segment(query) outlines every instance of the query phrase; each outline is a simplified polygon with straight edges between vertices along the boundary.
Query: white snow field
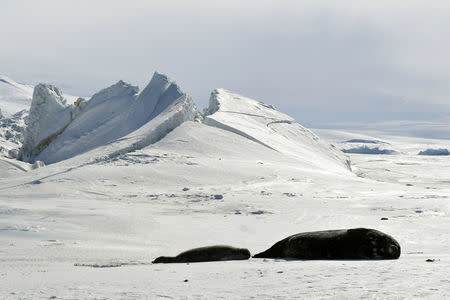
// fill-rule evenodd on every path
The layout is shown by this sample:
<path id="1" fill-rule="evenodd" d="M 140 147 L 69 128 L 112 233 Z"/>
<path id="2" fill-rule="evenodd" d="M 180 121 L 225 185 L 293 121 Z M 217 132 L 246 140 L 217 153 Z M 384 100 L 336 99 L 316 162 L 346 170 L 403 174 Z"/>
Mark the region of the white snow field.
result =
<path id="1" fill-rule="evenodd" d="M 418 156 L 417 152 L 430 148 L 450 148 L 449 141 L 396 136 L 376 136 L 321 130 L 317 132 L 334 143 L 333 147 L 285 115 L 264 104 L 220 89 L 214 91 L 203 123 L 198 117 L 192 100 L 177 88 L 167 93 L 175 97 L 158 97 L 160 89 L 137 94 L 134 87 L 120 82 L 110 93 L 104 90 L 92 98 L 64 131 L 46 146 L 39 156 L 48 165 L 33 170 L 30 164 L 5 157 L 0 157 L 0 298 L 9 299 L 312 299 L 444 299 L 450 297 L 449 263 L 450 259 L 450 162 L 447 156 Z M 152 265 L 151 260 L 162 255 L 174 255 L 194 247 L 222 244 L 248 248 L 252 254 L 265 250 L 278 240 L 298 232 L 357 227 L 375 228 L 391 235 L 402 245 L 401 259 L 388 261 L 344 260 L 294 261 L 263 259 L 241 261 Z M 347 147 L 344 141 L 353 138 L 379 140 L 400 153 L 395 155 L 349 154 L 353 170 L 348 169 L 347 156 L 337 150 Z M 156 87 L 176 85 L 158 72 L 155 78 L 163 78 Z M 114 110 L 101 99 L 126 108 Z M 111 119 L 101 114 L 105 111 L 116 116 Z M 119 98 L 116 88 L 124 93 Z M 77 139 L 75 132 L 84 132 Z M 138 102 L 142 98 L 154 100 Z"/>

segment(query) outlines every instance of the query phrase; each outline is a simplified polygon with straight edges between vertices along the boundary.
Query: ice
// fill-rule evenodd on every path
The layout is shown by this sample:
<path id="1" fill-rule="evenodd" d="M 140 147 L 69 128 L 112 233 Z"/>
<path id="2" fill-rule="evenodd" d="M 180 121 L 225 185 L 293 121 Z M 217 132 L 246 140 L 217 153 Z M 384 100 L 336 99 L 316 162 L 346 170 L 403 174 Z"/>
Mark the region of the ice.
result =
<path id="1" fill-rule="evenodd" d="M 0 119 L 0 155 L 4 155 L 8 156 L 12 158 L 17 158 L 18 154 L 18 151 L 22 145 L 24 139 L 23 135 L 26 127 L 25 122 L 27 118 L 28 114 L 26 110 L 23 110 L 9 117 L 4 117 Z"/>
<path id="2" fill-rule="evenodd" d="M 69 105 L 61 90 L 55 86 L 43 84 L 39 84 L 34 88 L 33 98 L 28 118 L 27 125 L 24 135 L 24 140 L 19 157 L 22 161 L 33 162 L 36 156 L 38 156 L 42 150 L 63 132 L 66 127 L 71 123 L 81 108 Z"/>
<path id="3" fill-rule="evenodd" d="M 94 95 L 87 103 L 77 118 L 51 143 L 35 158 L 49 164 L 64 160 L 89 151 L 98 147 L 108 145 L 102 149 L 108 148 L 111 154 L 136 149 L 154 142 L 163 137 L 168 132 L 186 120 L 194 119 L 197 112 L 194 104 L 191 98 L 180 90 L 178 86 L 165 75 L 155 72 L 151 81 L 141 94 L 138 94 L 138 88 L 122 81 Z"/>
<path id="4" fill-rule="evenodd" d="M 450 155 L 449 151 L 446 149 L 440 148 L 442 149 L 427 149 L 418 153 L 418 155 L 434 155 L 443 156 Z"/>
<path id="5" fill-rule="evenodd" d="M 378 144 L 382 142 L 375 140 L 359 139 L 351 139 L 346 141 L 348 143 L 363 143 L 374 144 Z"/>
<path id="6" fill-rule="evenodd" d="M 397 154 L 397 152 L 393 150 L 385 149 L 381 149 L 378 147 L 371 148 L 366 146 L 360 146 L 362 147 L 358 147 L 346 149 L 342 149 L 342 150 L 344 153 L 363 154 Z"/>

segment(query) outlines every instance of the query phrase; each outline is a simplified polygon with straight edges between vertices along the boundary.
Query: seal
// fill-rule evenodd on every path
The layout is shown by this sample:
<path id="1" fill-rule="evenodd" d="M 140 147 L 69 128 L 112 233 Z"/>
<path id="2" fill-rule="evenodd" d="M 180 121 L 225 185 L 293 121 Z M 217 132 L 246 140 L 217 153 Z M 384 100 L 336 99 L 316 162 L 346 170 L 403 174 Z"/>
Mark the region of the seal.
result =
<path id="1" fill-rule="evenodd" d="M 229 246 L 221 245 L 213 245 L 215 246 L 210 246 L 191 249 L 181 253 L 174 257 L 170 257 L 162 256 L 155 259 L 152 263 L 181 263 L 202 262 L 217 261 L 240 260 L 246 260 L 250 258 L 250 253 L 248 249 L 242 248 L 237 248 Z"/>
<path id="2" fill-rule="evenodd" d="M 399 258 L 401 251 L 399 243 L 392 237 L 378 230 L 361 228 L 350 229 L 322 231 L 299 233 L 288 237 L 276 243 L 270 249 L 252 256 L 255 258 L 288 258 L 309 260 L 320 259 L 395 259 Z"/>

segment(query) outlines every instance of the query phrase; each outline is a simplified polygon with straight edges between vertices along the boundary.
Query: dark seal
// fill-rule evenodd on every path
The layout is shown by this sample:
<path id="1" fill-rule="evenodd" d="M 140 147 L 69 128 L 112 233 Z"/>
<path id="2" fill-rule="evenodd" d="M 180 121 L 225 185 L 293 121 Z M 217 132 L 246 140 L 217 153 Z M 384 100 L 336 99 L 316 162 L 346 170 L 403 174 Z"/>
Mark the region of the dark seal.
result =
<path id="1" fill-rule="evenodd" d="M 250 253 L 248 249 L 231 247 L 232 246 L 215 245 L 217 246 L 211 246 L 196 248 L 183 252 L 178 255 L 174 257 L 170 257 L 162 256 L 155 259 L 152 263 L 181 263 L 202 262 L 217 261 L 240 260 L 246 260 L 250 258 Z"/>
<path id="2" fill-rule="evenodd" d="M 320 259 L 395 259 L 399 258 L 401 251 L 399 243 L 392 237 L 382 232 L 373 229 L 358 228 L 352 229 L 322 231 L 301 233 L 290 236 L 278 242 L 267 250 L 253 256 L 255 258 L 288 258 L 309 260 Z"/>

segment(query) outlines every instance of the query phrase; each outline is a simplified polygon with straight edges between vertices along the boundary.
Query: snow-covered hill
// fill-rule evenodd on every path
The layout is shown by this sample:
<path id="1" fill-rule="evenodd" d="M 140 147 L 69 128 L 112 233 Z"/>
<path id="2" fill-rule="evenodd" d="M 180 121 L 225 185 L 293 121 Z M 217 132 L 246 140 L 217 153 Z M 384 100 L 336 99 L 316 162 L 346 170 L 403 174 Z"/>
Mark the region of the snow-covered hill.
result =
<path id="1" fill-rule="evenodd" d="M 34 87 L 31 85 L 22 84 L 18 83 L 11 79 L 6 76 L 0 74 L 0 109 L 5 116 L 10 116 L 22 110 L 29 109 L 31 102 Z"/>
<path id="2" fill-rule="evenodd" d="M 245 137 L 270 149 L 296 158 L 304 165 L 313 168 L 322 168 L 327 170 L 345 167 L 350 169 L 350 161 L 347 160 L 346 156 L 329 144 L 323 141 L 313 133 L 299 124 L 291 117 L 276 110 L 271 106 L 249 98 L 221 89 L 215 89 L 211 95 L 209 107 L 206 112 L 204 123 L 211 126 L 215 126 L 222 129 L 227 130 Z"/>

